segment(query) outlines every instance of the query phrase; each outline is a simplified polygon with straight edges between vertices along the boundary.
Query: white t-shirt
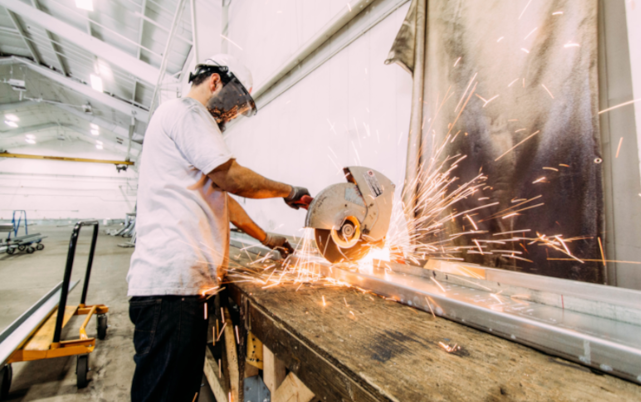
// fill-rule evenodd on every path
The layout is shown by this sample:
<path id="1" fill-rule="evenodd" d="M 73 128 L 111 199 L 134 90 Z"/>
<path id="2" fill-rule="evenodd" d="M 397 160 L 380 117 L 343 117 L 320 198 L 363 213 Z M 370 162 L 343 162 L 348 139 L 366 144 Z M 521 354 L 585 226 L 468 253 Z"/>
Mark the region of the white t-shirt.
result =
<path id="1" fill-rule="evenodd" d="M 204 106 L 193 98 L 182 98 L 163 103 L 155 112 L 146 131 L 140 163 L 136 226 L 137 240 L 128 275 L 128 296 L 183 295 L 196 295 L 205 290 L 217 285 L 217 269 L 226 261 L 229 247 L 229 221 L 226 192 L 212 186 L 212 181 L 205 175 L 232 158 L 215 121 Z"/>

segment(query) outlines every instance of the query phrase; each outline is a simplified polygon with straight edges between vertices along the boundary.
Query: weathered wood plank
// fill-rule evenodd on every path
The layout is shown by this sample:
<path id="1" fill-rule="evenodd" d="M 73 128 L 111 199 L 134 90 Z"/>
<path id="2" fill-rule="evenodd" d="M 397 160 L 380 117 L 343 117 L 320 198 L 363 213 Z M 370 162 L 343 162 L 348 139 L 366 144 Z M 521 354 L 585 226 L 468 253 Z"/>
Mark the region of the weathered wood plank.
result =
<path id="1" fill-rule="evenodd" d="M 263 380 L 272 395 L 277 390 L 284 380 L 286 376 L 286 368 L 283 362 L 279 359 L 263 344 Z"/>
<path id="2" fill-rule="evenodd" d="M 614 399 L 641 400 L 641 387 L 611 376 L 592 373 L 589 369 L 560 359 L 554 358 L 527 347 L 369 294 L 364 294 L 353 289 L 333 287 L 314 288 L 304 287 L 297 291 L 295 286 L 283 286 L 267 289 L 251 283 L 238 283 L 234 291 L 249 299 L 250 328 L 252 332 L 288 366 L 321 400 L 386 401 L 454 400 L 461 401 L 492 400 L 609 400 Z M 438 343 L 461 345 L 460 352 L 449 354 Z M 322 304 L 321 296 L 325 296 L 326 304 Z"/>
<path id="3" fill-rule="evenodd" d="M 218 402 L 227 402 L 228 397 L 228 393 L 226 390 L 222 381 L 218 376 L 219 372 L 219 366 L 208 347 L 206 350 L 206 356 L 204 368 L 204 373 L 213 392 L 215 397 Z"/>
<path id="4" fill-rule="evenodd" d="M 227 324 L 224 329 L 224 338 L 225 352 L 227 359 L 227 368 L 231 394 L 233 401 L 239 401 L 240 377 L 238 360 L 236 346 L 236 336 L 234 330 L 234 325 L 231 319 L 228 309 L 224 307 L 225 321 Z"/>
<path id="5" fill-rule="evenodd" d="M 271 397 L 272 402 L 310 402 L 314 397 L 314 393 L 307 388 L 296 376 L 294 373 L 290 372 L 281 385 Z"/>

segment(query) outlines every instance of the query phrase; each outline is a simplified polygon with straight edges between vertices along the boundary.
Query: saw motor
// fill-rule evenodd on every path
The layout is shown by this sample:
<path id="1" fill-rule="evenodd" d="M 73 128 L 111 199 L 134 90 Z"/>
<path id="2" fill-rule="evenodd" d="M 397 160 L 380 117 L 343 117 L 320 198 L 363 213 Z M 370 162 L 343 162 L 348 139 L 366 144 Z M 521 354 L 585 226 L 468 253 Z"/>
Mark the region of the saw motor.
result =
<path id="1" fill-rule="evenodd" d="M 382 174 L 370 168 L 356 166 L 343 168 L 348 183 L 340 183 L 329 186 L 320 192 L 309 205 L 305 226 L 315 229 L 315 239 L 320 252 L 330 263 L 337 263 L 345 261 L 356 261 L 366 256 L 372 247 L 383 247 L 391 219 L 395 186 L 389 179 Z"/>

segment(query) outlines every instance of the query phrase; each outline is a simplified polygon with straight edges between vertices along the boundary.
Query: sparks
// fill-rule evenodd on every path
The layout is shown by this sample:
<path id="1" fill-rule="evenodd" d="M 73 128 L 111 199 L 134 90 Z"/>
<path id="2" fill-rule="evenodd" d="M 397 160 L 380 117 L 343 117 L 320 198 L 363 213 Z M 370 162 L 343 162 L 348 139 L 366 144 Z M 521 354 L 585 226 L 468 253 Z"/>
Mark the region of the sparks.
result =
<path id="1" fill-rule="evenodd" d="M 347 7 L 350 13 L 352 10 L 350 3 L 349 2 L 347 3 L 346 4 Z"/>
<path id="2" fill-rule="evenodd" d="M 581 46 L 577 43 L 568 43 L 564 45 L 564 48 L 576 47 L 580 47 Z"/>
<path id="3" fill-rule="evenodd" d="M 508 88 L 512 86 L 514 83 L 518 81 L 518 78 L 514 80 L 508 84 Z"/>
<path id="4" fill-rule="evenodd" d="M 522 51 L 528 54 L 531 52 L 529 50 L 525 48 L 521 48 Z"/>
<path id="5" fill-rule="evenodd" d="M 322 304 L 324 308 L 326 306 L 326 302 L 323 294 L 322 299 Z"/>
<path id="6" fill-rule="evenodd" d="M 617 105 L 606 109 L 599 112 L 598 114 L 602 114 L 618 108 L 632 104 L 636 102 L 641 101 L 641 98 L 620 104 Z"/>
<path id="7" fill-rule="evenodd" d="M 620 151 L 623 139 L 623 137 L 621 137 L 619 142 L 616 154 L 616 157 L 614 158 L 618 158 L 619 156 Z"/>
<path id="8" fill-rule="evenodd" d="M 526 11 L 532 1 L 533 0 L 529 0 L 525 7 L 521 13 L 518 19 L 519 20 L 520 20 Z"/>
<path id="9" fill-rule="evenodd" d="M 554 97 L 550 90 L 543 84 L 541 84 L 543 88 L 547 91 L 551 98 L 554 99 Z"/>
<path id="10" fill-rule="evenodd" d="M 431 280 L 438 285 L 439 288 L 445 293 L 446 293 L 446 290 L 444 288 L 435 278 L 431 277 L 430 278 Z"/>
<path id="11" fill-rule="evenodd" d="M 562 15 L 563 13 L 563 11 L 559 11 L 552 13 L 552 15 Z"/>
<path id="12" fill-rule="evenodd" d="M 460 61 L 462 57 L 459 57 L 454 64 L 453 67 L 456 67 L 459 62 Z"/>
<path id="13" fill-rule="evenodd" d="M 498 38 L 497 43 L 499 43 L 503 38 L 504 40 L 504 36 L 500 36 L 502 37 Z"/>
<path id="14" fill-rule="evenodd" d="M 526 39 L 531 36 L 537 29 L 538 31 L 538 27 L 534 28 L 524 39 L 524 40 L 528 40 Z"/>
<path id="15" fill-rule="evenodd" d="M 606 260 L 605 255 L 602 244 L 600 237 L 598 237 L 598 242 L 601 254 L 603 265 L 605 269 L 606 267 Z"/>
<path id="16" fill-rule="evenodd" d="M 495 161 L 495 162 L 499 160 L 517 147 L 524 143 L 525 142 L 539 133 L 540 133 L 540 130 L 537 130 L 537 131 L 526 138 L 511 148 L 503 154 L 496 158 Z"/>

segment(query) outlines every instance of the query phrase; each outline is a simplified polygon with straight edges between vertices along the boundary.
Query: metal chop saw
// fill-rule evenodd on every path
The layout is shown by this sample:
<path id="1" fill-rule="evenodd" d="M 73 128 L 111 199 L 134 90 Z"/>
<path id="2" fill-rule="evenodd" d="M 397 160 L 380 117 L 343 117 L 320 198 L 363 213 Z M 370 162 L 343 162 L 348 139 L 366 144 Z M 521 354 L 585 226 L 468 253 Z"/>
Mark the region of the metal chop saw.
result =
<path id="1" fill-rule="evenodd" d="M 382 247 L 387 234 L 391 218 L 395 185 L 384 175 L 370 168 L 354 166 L 344 168 L 345 176 L 348 182 L 331 185 L 320 192 L 309 205 L 305 223 L 305 227 L 314 228 L 316 243 L 321 254 L 331 263 L 337 263 L 345 261 L 356 261 L 367 255 L 371 247 Z"/>

